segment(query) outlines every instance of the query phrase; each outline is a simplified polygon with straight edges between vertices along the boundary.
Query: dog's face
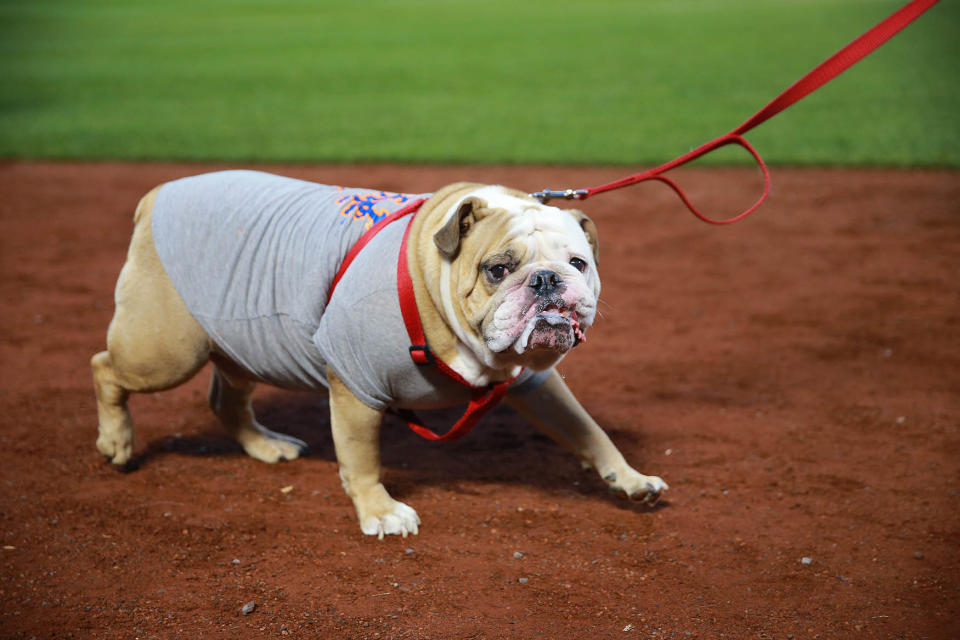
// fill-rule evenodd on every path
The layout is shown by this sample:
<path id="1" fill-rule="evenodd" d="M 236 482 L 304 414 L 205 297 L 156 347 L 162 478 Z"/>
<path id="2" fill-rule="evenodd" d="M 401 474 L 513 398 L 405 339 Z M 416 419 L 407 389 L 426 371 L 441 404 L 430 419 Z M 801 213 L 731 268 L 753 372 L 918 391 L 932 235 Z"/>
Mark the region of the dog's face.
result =
<path id="1" fill-rule="evenodd" d="M 521 365 L 540 371 L 554 365 L 573 347 L 583 340 L 595 317 L 600 281 L 597 271 L 597 239 L 595 225 L 582 212 L 546 206 L 522 194 L 499 187 L 483 187 L 473 192 L 456 205 L 443 226 L 434 236 L 435 243 L 447 260 L 443 286 L 444 307 L 453 306 L 484 351 L 480 356 L 488 365 L 497 367 Z"/>

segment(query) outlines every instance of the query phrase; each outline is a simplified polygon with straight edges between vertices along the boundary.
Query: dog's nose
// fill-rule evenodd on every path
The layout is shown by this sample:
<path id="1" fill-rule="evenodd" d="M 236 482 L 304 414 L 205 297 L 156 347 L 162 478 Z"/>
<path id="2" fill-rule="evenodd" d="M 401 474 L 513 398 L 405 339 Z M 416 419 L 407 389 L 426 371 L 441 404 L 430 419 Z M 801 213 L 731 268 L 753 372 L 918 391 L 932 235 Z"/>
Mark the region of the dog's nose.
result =
<path id="1" fill-rule="evenodd" d="M 560 275 L 555 272 L 547 270 L 541 270 L 533 274 L 528 284 L 534 291 L 537 296 L 542 296 L 551 294 L 555 292 L 561 287 L 562 279 Z"/>

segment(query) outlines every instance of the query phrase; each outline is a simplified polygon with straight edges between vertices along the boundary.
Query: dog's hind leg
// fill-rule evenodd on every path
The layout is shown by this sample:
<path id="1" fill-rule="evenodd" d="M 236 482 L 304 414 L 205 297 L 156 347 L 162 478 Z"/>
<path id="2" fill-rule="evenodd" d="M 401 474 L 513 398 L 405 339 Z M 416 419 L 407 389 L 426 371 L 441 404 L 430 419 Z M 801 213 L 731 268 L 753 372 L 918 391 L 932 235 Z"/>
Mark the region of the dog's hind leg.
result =
<path id="1" fill-rule="evenodd" d="M 91 361 L 98 412 L 99 433 L 96 445 L 99 451 L 111 462 L 117 465 L 122 465 L 128 462 L 132 452 L 134 431 L 132 419 L 127 404 L 129 391 L 117 383 L 110 361 L 110 355 L 107 350 L 94 355 Z"/>
<path id="2" fill-rule="evenodd" d="M 210 343 L 203 329 L 190 315 L 166 274 L 154 247 L 151 226 L 151 212 L 156 193 L 155 189 L 142 199 L 135 214 L 135 226 L 127 258 L 117 282 L 115 295 L 116 309 L 107 334 L 107 350 L 93 356 L 91 363 L 98 409 L 99 425 L 98 450 L 114 464 L 123 465 L 129 461 L 133 445 L 133 424 L 126 401 L 132 392 L 151 392 L 175 387 L 192 377 L 209 359 Z"/>
<path id="3" fill-rule="evenodd" d="M 307 449 L 306 443 L 293 437 L 266 429 L 256 421 L 251 405 L 250 398 L 255 386 L 254 382 L 228 370 L 232 368 L 224 363 L 218 364 L 219 360 L 215 359 L 208 398 L 212 409 L 227 430 L 251 457 L 269 463 L 296 459 Z"/>

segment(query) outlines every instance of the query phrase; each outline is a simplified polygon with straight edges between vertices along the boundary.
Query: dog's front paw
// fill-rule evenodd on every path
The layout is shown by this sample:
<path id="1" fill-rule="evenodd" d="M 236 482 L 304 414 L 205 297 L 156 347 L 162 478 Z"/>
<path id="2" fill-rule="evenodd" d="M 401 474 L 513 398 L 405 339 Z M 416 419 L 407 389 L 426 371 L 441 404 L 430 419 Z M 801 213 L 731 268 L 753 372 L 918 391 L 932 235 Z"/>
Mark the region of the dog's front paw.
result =
<path id="1" fill-rule="evenodd" d="M 610 489 L 623 497 L 628 497 L 632 500 L 653 506 L 659 501 L 663 492 L 670 488 L 667 483 L 657 476 L 646 476 L 630 468 L 625 470 L 611 471 L 602 477 Z"/>
<path id="2" fill-rule="evenodd" d="M 385 535 L 393 535 L 398 534 L 405 538 L 409 534 L 417 535 L 420 519 L 415 510 L 407 505 L 390 497 L 383 485 L 379 483 L 362 494 L 354 497 L 354 502 L 363 533 L 367 535 L 375 535 L 382 540 Z"/>
<path id="3" fill-rule="evenodd" d="M 382 540 L 384 536 L 398 534 L 405 538 L 410 534 L 418 535 L 419 517 L 414 509 L 401 502 L 393 501 L 393 508 L 376 515 L 368 515 L 361 519 L 361 529 L 365 535 L 375 535 Z"/>

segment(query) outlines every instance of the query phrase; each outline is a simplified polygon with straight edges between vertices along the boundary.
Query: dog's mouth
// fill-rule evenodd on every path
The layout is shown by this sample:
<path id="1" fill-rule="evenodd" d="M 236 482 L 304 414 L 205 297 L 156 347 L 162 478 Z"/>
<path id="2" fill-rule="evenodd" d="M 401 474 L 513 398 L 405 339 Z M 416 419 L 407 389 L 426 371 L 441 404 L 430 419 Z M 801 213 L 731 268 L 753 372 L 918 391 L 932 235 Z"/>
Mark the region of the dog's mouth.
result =
<path id="1" fill-rule="evenodd" d="M 519 354 L 531 349 L 543 349 L 563 352 L 567 351 L 586 339 L 575 310 L 550 303 L 538 311 L 526 323 L 523 330 L 515 342 L 514 348 Z"/>

